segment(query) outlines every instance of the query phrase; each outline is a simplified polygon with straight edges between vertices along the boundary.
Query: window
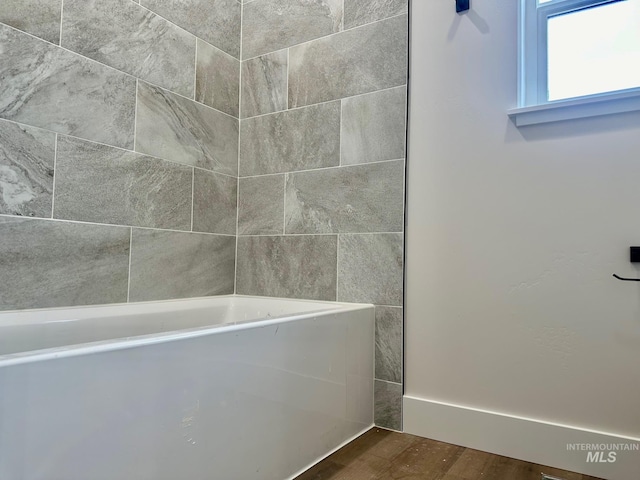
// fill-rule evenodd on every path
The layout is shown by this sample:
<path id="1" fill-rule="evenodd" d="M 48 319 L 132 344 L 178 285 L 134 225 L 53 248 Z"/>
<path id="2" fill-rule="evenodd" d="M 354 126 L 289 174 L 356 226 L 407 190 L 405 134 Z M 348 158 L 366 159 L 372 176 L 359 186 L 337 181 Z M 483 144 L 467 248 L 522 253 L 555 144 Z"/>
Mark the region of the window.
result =
<path id="1" fill-rule="evenodd" d="M 640 109 L 640 0 L 521 0 L 519 34 L 519 69 L 518 108 L 512 111 L 518 125 L 522 125 L 526 115 L 518 119 L 519 114 L 538 112 L 535 116 L 543 121 L 549 121 Z"/>

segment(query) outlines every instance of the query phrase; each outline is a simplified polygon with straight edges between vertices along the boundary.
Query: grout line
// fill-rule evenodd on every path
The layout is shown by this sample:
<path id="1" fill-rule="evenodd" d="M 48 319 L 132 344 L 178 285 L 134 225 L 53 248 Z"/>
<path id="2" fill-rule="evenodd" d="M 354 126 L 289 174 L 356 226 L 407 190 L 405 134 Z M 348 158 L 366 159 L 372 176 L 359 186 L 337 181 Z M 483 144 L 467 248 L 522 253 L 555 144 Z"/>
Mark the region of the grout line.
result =
<path id="1" fill-rule="evenodd" d="M 387 87 L 381 89 L 348 96 L 305 105 L 288 108 L 285 110 L 281 110 L 274 112 L 270 112 L 249 117 L 244 118 L 243 120 L 253 119 L 270 115 L 281 114 L 287 112 L 328 104 L 344 100 L 348 100 L 367 95 L 372 95 L 390 90 L 402 88 L 406 89 L 407 85 L 405 82 L 404 84 Z M 287 96 L 287 107 L 288 105 L 288 94 Z"/>
<path id="2" fill-rule="evenodd" d="M 283 228 L 282 226 L 283 231 L 283 235 L 286 235 L 286 185 L 288 177 L 288 174 L 284 174 L 283 177 Z"/>
<path id="3" fill-rule="evenodd" d="M 180 165 L 190 166 L 196 170 L 206 172 L 206 173 L 220 175 L 232 178 L 239 178 L 235 175 L 229 174 L 206 169 L 201 167 L 183 164 L 169 160 L 164 159 L 157 157 L 153 157 L 155 158 Z"/>
<path id="4" fill-rule="evenodd" d="M 379 378 L 375 378 L 373 379 L 377 382 L 383 382 L 389 384 L 395 385 L 399 385 L 402 386 L 402 383 L 394 382 L 386 380 L 378 379 Z"/>
<path id="5" fill-rule="evenodd" d="M 340 108 L 339 129 L 339 166 L 343 166 L 342 149 L 342 142 L 343 138 L 342 134 L 343 126 L 343 113 L 344 101 L 345 100 L 341 99 L 340 104 Z"/>
<path id="6" fill-rule="evenodd" d="M 242 59 L 242 61 L 251 60 L 258 57 L 276 52 L 285 48 L 291 48 L 300 46 L 308 44 L 317 41 L 326 39 L 344 33 L 349 32 L 366 27 L 389 20 L 401 17 L 402 16 L 408 16 L 408 12 L 403 12 L 405 13 L 396 14 L 382 19 L 376 20 L 366 24 L 360 25 L 322 36 L 318 37 L 299 43 L 292 45 L 288 47 L 281 47 L 275 50 L 262 53 L 246 59 Z"/>
<path id="7" fill-rule="evenodd" d="M 242 65 L 243 33 L 244 5 L 242 1 L 240 3 L 240 50 L 239 54 L 240 60 L 238 94 L 238 131 L 237 154 L 237 187 L 236 210 L 235 254 L 234 271 L 234 294 L 237 294 L 238 272 L 239 221 L 240 207 L 240 151 L 242 128 L 241 130 L 242 104 Z"/>
<path id="8" fill-rule="evenodd" d="M 234 275 L 234 294 L 238 293 L 237 292 L 237 278 L 238 254 L 239 224 L 240 202 L 240 178 L 237 178 L 237 196 L 236 203 L 237 201 L 236 214 L 236 221 L 235 252 Z"/>
<path id="9" fill-rule="evenodd" d="M 285 98 L 286 106 L 284 111 L 289 110 L 289 90 L 288 92 L 289 86 L 290 64 L 290 48 L 287 48 L 287 66 L 286 79 Z"/>
<path id="10" fill-rule="evenodd" d="M 244 6 L 241 2 L 240 13 L 240 49 L 239 72 L 238 76 L 239 80 L 238 87 L 238 121 L 240 122 L 242 115 L 242 72 L 243 68 L 242 55 L 242 47 L 243 25 Z"/>
<path id="11" fill-rule="evenodd" d="M 112 224 L 96 222 L 76 220 L 44 217 L 27 217 L 20 215 L 0 214 L 0 218 L 13 218 L 31 220 L 50 221 L 60 223 L 69 223 L 76 224 L 100 226 L 118 228 L 133 228 L 145 230 L 161 231 L 187 234 L 204 235 L 226 237 L 235 237 L 235 235 L 219 233 L 205 232 L 191 232 L 188 230 L 181 230 L 165 228 L 160 228 L 135 225 L 128 225 Z"/>
<path id="12" fill-rule="evenodd" d="M 289 233 L 281 235 L 282 234 L 243 234 L 239 236 L 246 237 L 276 237 L 283 236 L 292 237 L 297 236 L 301 237 L 314 236 L 325 236 L 350 235 L 354 236 L 359 235 L 403 235 L 403 231 L 397 231 L 393 232 L 341 232 L 319 233 Z"/>
<path id="13" fill-rule="evenodd" d="M 135 99 L 134 120 L 134 138 L 133 149 L 134 153 L 136 151 L 137 143 L 137 124 L 138 108 L 139 86 L 138 79 L 136 79 Z"/>
<path id="14" fill-rule="evenodd" d="M 242 64 L 243 58 L 242 59 L 243 48 L 243 34 L 244 12 L 244 3 L 240 1 L 240 32 L 239 53 L 239 59 L 238 59 Z"/>
<path id="15" fill-rule="evenodd" d="M 58 46 L 62 47 L 62 43 L 63 25 L 63 16 L 64 4 L 64 0 L 61 0 L 60 7 L 60 22 L 59 39 Z"/>
<path id="16" fill-rule="evenodd" d="M 297 170 L 293 171 L 272 173 L 264 174 L 250 175 L 239 177 L 242 178 L 251 178 L 268 176 L 289 174 L 293 174 L 313 172 L 317 172 L 336 169 L 349 169 L 359 167 L 364 167 L 369 165 L 373 165 L 386 163 L 397 162 L 404 162 L 403 158 L 400 159 L 382 160 L 379 161 L 344 165 L 338 165 L 326 167 L 321 167 L 313 169 Z"/>
<path id="17" fill-rule="evenodd" d="M 55 196 L 56 176 L 57 165 L 58 143 L 58 135 L 56 132 L 54 142 L 54 169 L 52 183 L 52 194 L 51 215 L 50 219 L 54 219 Z"/>
<path id="18" fill-rule="evenodd" d="M 191 189 L 192 187 L 191 196 L 191 226 L 190 231 L 193 232 L 194 218 L 194 208 L 195 186 L 195 168 L 192 168 L 192 182 Z"/>
<path id="19" fill-rule="evenodd" d="M 127 303 L 129 303 L 130 299 L 131 276 L 132 251 L 132 243 L 133 231 L 133 227 L 130 227 L 130 234 L 129 255 L 128 276 L 127 297 Z"/>
<path id="20" fill-rule="evenodd" d="M 260 177 L 275 176 L 284 175 L 287 173 L 294 173 L 292 172 L 280 172 L 278 173 L 272 173 L 262 174 L 243 176 L 239 176 L 239 178 L 255 178 Z"/>
<path id="21" fill-rule="evenodd" d="M 341 234 L 337 235 L 336 246 L 337 244 L 336 253 L 336 301 L 338 301 L 339 297 L 339 254 L 341 238 Z"/>
<path id="22" fill-rule="evenodd" d="M 197 102 L 197 98 L 196 100 L 197 94 L 197 79 L 198 57 L 198 45 L 199 41 L 198 37 L 195 38 L 196 42 L 195 49 L 194 70 L 193 94 L 193 100 Z M 202 103 L 204 102 L 200 102 L 198 103 Z"/>

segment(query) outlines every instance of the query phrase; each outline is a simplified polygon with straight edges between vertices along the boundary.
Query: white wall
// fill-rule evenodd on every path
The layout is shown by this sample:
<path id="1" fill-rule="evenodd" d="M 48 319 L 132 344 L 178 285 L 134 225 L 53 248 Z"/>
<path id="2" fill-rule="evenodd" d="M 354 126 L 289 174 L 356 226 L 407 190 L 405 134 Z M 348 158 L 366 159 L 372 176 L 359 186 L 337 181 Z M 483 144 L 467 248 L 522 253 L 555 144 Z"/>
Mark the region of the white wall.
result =
<path id="1" fill-rule="evenodd" d="M 517 5 L 516 0 L 475 0 L 469 13 L 456 16 L 453 0 L 414 0 L 412 5 L 410 122 L 409 127 L 405 396 L 446 403 L 605 432 L 618 436 L 640 437 L 640 284 L 619 282 L 611 275 L 636 276 L 640 271 L 628 262 L 628 246 L 640 244 L 640 112 L 516 129 L 505 112 L 516 105 Z M 404 430 L 419 433 L 420 414 L 406 412 Z M 636 454 L 640 472 L 640 452 Z"/>

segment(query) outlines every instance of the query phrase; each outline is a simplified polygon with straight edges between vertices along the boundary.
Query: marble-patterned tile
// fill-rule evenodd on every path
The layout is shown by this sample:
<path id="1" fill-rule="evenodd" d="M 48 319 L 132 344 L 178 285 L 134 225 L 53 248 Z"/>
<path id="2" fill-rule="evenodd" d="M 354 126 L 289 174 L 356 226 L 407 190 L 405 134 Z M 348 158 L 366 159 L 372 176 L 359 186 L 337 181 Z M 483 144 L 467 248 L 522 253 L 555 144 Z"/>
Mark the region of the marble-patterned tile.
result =
<path id="1" fill-rule="evenodd" d="M 65 0 L 63 20 L 61 45 L 80 54 L 193 99 L 194 87 L 196 38 L 163 18 L 127 0 Z"/>
<path id="2" fill-rule="evenodd" d="M 134 136 L 135 94 L 135 78 L 0 24 L 0 51 L 3 57 L 0 66 L 0 117 L 14 121 L 124 148 L 132 148 Z"/>
<path id="3" fill-rule="evenodd" d="M 257 0 L 246 5 L 243 10 L 242 47 L 243 59 L 247 59 L 341 31 L 342 30 L 343 16 L 342 0 Z"/>
<path id="4" fill-rule="evenodd" d="M 191 225 L 192 168 L 124 150 L 68 137 L 59 136 L 57 149 L 54 218 L 143 227 L 189 230 Z"/>
<path id="5" fill-rule="evenodd" d="M 60 29 L 62 0 L 3 0 L 0 3 L 0 22 L 58 45 L 60 37 Z"/>
<path id="6" fill-rule="evenodd" d="M 287 87 L 288 53 L 287 49 L 274 52 L 242 62 L 242 75 L 241 118 L 246 118 L 258 115 L 276 112 L 287 109 Z"/>
<path id="7" fill-rule="evenodd" d="M 402 305 L 403 293 L 403 235 L 398 232 L 388 234 L 347 234 L 339 236 L 338 263 L 338 301 L 345 302 L 372 303 L 377 305 L 398 306 Z"/>
<path id="8" fill-rule="evenodd" d="M 284 175 L 269 175 L 263 176 L 243 178 L 239 179 L 238 235 L 277 235 L 283 233 L 284 225 L 284 190 L 285 182 Z"/>
<path id="9" fill-rule="evenodd" d="M 238 178 L 197 169 L 195 169 L 193 207 L 193 231 L 235 235 L 236 233 L 237 216 Z"/>
<path id="10" fill-rule="evenodd" d="M 239 103 L 240 61 L 218 49 L 198 39 L 196 70 L 196 100 L 209 106 L 234 116 L 239 117 Z"/>
<path id="11" fill-rule="evenodd" d="M 398 431 L 402 431 L 402 385 L 400 384 L 377 380 L 374 383 L 374 422 L 376 426 L 390 429 Z"/>
<path id="12" fill-rule="evenodd" d="M 337 237 L 332 235 L 319 235 L 315 236 L 259 236 L 238 238 L 237 294 L 336 301 L 336 259 Z"/>
<path id="13" fill-rule="evenodd" d="M 285 208 L 286 234 L 341 233 L 372 232 L 398 232 L 403 230 L 404 196 L 403 188 L 404 176 L 404 161 L 394 161 L 293 173 L 287 175 Z"/>
<path id="14" fill-rule="evenodd" d="M 342 100 L 341 153 L 341 165 L 348 165 L 387 160 L 400 159 L 405 157 L 406 119 L 406 86 L 349 98 Z"/>
<path id="15" fill-rule="evenodd" d="M 400 307 L 388 307 L 376 306 L 375 311 L 375 378 L 391 382 L 402 383 L 402 349 L 403 309 Z"/>
<path id="16" fill-rule="evenodd" d="M 208 234 L 134 229 L 132 239 L 130 286 L 129 301 L 141 301 L 234 294 L 235 237 Z"/>
<path id="17" fill-rule="evenodd" d="M 42 217 L 51 217 L 55 150 L 55 134 L 50 132 L 5 121 L 0 121 L 0 214 Z"/>
<path id="18" fill-rule="evenodd" d="M 344 19 L 345 29 L 351 28 L 384 19 L 393 16 L 408 13 L 408 0 L 344 0 Z"/>
<path id="19" fill-rule="evenodd" d="M 0 310 L 66 306 L 126 302 L 129 256 L 130 228 L 82 224 L 11 217 L 0 217 L 0 270 L 2 274 L 2 283 L 0 287 Z"/>
<path id="20" fill-rule="evenodd" d="M 290 49 L 289 58 L 289 82 L 288 86 L 289 108 L 297 107 L 380 90 L 406 84 L 407 78 L 408 50 L 408 25 L 407 14 L 396 17 L 296 46 Z"/>
<path id="21" fill-rule="evenodd" d="M 340 101 L 323 104 L 243 120 L 241 124 L 240 153 L 239 159 L 240 175 L 244 176 L 268 174 L 335 166 L 339 165 L 340 149 Z"/>
<path id="22" fill-rule="evenodd" d="M 139 82 L 138 91 L 138 103 L 136 123 L 136 151 L 173 161 L 231 175 L 237 175 L 238 153 L 238 120 L 230 116 L 196 102 L 143 82 Z"/>
<path id="23" fill-rule="evenodd" d="M 235 0 L 141 0 L 139 3 L 193 34 L 236 58 L 240 58 L 241 4 Z"/>

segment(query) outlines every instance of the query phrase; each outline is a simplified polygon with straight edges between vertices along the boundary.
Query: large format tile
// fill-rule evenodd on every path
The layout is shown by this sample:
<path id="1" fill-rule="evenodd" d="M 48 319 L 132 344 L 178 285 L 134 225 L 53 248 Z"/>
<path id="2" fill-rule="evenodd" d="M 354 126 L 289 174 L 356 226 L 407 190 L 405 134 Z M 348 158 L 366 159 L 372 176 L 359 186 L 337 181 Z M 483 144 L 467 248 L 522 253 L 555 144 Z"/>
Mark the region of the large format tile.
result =
<path id="1" fill-rule="evenodd" d="M 3 0 L 0 3 L 0 22 L 41 38 L 50 42 L 59 44 L 62 0 Z"/>
<path id="2" fill-rule="evenodd" d="M 203 41 L 198 40 L 196 75 L 196 100 L 209 106 L 234 116 L 239 117 L 239 93 L 240 71 L 240 61 Z"/>
<path id="3" fill-rule="evenodd" d="M 54 218 L 136 226 L 189 230 L 191 225 L 191 206 L 192 168 L 124 150 L 67 137 L 60 136 L 58 140 Z"/>
<path id="4" fill-rule="evenodd" d="M 271 113 L 287 109 L 287 85 L 288 53 L 287 49 L 274 52 L 242 62 L 242 74 L 241 117 L 245 118 L 263 114 Z"/>
<path id="5" fill-rule="evenodd" d="M 55 148 L 55 133 L 24 126 L 5 121 L 0 121 L 0 213 L 26 216 L 51 217 Z"/>
<path id="6" fill-rule="evenodd" d="M 344 0 L 344 19 L 345 29 L 351 28 L 368 23 L 380 20 L 396 15 L 402 14 L 408 12 L 408 0 Z"/>
<path id="7" fill-rule="evenodd" d="M 287 174 L 285 213 L 287 234 L 314 233 L 398 232 L 403 230 L 403 201 L 404 161 L 398 161 L 326 169 Z"/>
<path id="8" fill-rule="evenodd" d="M 207 42 L 236 57 L 240 58 L 240 40 L 241 4 L 234 0 L 141 0 L 140 4 L 148 8 Z"/>
<path id="9" fill-rule="evenodd" d="M 130 301 L 141 301 L 229 294 L 234 293 L 235 237 L 206 234 L 134 229 L 132 239 L 130 291 L 129 296 Z"/>
<path id="10" fill-rule="evenodd" d="M 376 426 L 402 431 L 402 385 L 379 380 L 375 380 L 374 385 L 374 421 Z"/>
<path id="11" fill-rule="evenodd" d="M 7 217 L 0 217 L 0 270 L 2 274 L 2 283 L 0 287 L 0 310 L 126 302 L 130 231 L 126 228 Z"/>
<path id="12" fill-rule="evenodd" d="M 338 276 L 338 301 L 397 306 L 402 305 L 403 291 L 403 235 L 399 233 L 384 234 L 340 235 L 338 262 L 339 267 Z"/>
<path id="13" fill-rule="evenodd" d="M 406 122 L 406 86 L 345 99 L 342 102 L 341 151 L 341 164 L 346 165 L 404 158 L 405 154 Z"/>
<path id="14" fill-rule="evenodd" d="M 138 104 L 136 126 L 136 151 L 173 161 L 237 176 L 238 146 L 238 120 L 199 103 L 171 93 L 162 89 L 139 81 L 138 94 Z"/>
<path id="15" fill-rule="evenodd" d="M 135 76 L 192 98 L 194 91 L 195 58 L 196 38 L 163 18 L 127 0 L 65 0 L 63 20 L 61 45 L 71 50 Z"/>
<path id="16" fill-rule="evenodd" d="M 4 26 L 0 24 L 0 51 L 3 57 L 0 66 L 0 117 L 58 132 L 125 148 L 132 148 L 134 133 L 135 99 L 135 78 Z"/>
<path id="17" fill-rule="evenodd" d="M 202 170 L 195 169 L 194 176 L 193 223 L 193 231 L 216 233 L 232 235 L 236 235 L 237 213 L 237 178 Z"/>
<path id="18" fill-rule="evenodd" d="M 285 184 L 284 175 L 269 175 L 265 176 L 243 178 L 239 178 L 238 235 L 276 235 L 284 233 L 284 188 Z"/>
<path id="19" fill-rule="evenodd" d="M 375 341 L 375 378 L 397 383 L 402 383 L 402 322 L 403 316 L 401 307 L 385 307 L 377 306 L 375 309 L 375 320 L 376 324 Z"/>
<path id="20" fill-rule="evenodd" d="M 407 79 L 408 45 L 408 34 L 407 15 L 403 15 L 290 48 L 289 65 L 289 80 L 288 91 L 290 108 L 361 94 L 405 84 Z"/>
<path id="21" fill-rule="evenodd" d="M 245 176 L 266 174 L 335 166 L 339 165 L 340 147 L 340 101 L 293 110 L 243 120 L 241 126 L 240 153 L 240 175 Z"/>
<path id="22" fill-rule="evenodd" d="M 243 15 L 243 21 L 242 56 L 246 59 L 284 48 L 337 32 L 342 29 L 342 0 L 256 0 L 244 6 Z"/>
<path id="23" fill-rule="evenodd" d="M 320 236 L 295 236 L 291 237 L 277 236 L 238 237 L 237 294 L 310 299 L 334 301 L 336 297 L 336 253 L 337 241 L 336 236 L 324 235 Z"/>

